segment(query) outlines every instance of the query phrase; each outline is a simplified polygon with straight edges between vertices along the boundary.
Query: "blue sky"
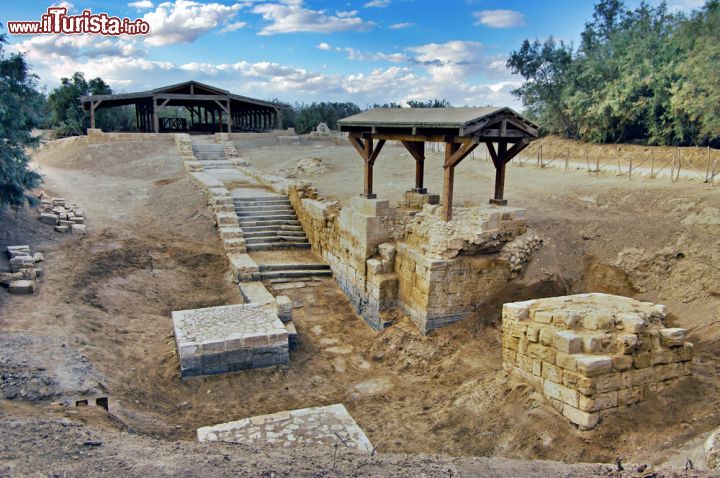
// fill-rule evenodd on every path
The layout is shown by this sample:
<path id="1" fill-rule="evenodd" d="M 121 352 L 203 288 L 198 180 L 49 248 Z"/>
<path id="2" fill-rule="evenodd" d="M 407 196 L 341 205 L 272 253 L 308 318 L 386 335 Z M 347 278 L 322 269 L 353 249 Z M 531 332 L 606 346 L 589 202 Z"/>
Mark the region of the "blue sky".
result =
<path id="1" fill-rule="evenodd" d="M 520 106 L 510 92 L 521 82 L 504 67 L 509 52 L 518 47 L 523 39 L 554 37 L 577 43 L 584 23 L 592 17 L 593 0 L 557 0 L 535 1 L 505 0 L 367 0 L 334 2 L 310 0 L 189 1 L 115 0 L 86 1 L 61 2 L 76 14 L 84 9 L 132 19 L 143 18 L 151 24 L 150 35 L 118 38 L 84 35 L 9 36 L 11 51 L 22 51 L 48 89 L 57 85 L 60 78 L 78 71 L 105 79 L 116 91 L 136 91 L 193 79 L 222 87 L 236 93 L 264 99 L 278 98 L 284 101 L 352 101 L 362 105 L 414 99 L 447 98 L 454 106 L 487 104 Z M 59 3 L 3 0 L 1 23 L 16 20 L 38 20 L 47 7 Z M 671 8 L 685 11 L 702 5 L 704 0 L 667 0 Z M 626 3 L 632 7 L 640 1 L 630 0 Z"/>

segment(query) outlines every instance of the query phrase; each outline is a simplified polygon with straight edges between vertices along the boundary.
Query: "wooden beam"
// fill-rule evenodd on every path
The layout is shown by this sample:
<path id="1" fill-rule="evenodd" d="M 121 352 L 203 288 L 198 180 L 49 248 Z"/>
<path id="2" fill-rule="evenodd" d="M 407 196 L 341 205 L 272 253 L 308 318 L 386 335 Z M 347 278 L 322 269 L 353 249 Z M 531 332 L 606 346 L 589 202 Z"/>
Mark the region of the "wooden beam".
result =
<path id="1" fill-rule="evenodd" d="M 220 108 L 223 112 L 227 113 L 229 111 L 225 107 L 219 100 L 215 99 L 214 101 Z"/>
<path id="2" fill-rule="evenodd" d="M 374 165 L 375 161 L 376 160 L 386 141 L 381 139 L 382 140 L 379 140 L 375 148 L 372 148 L 372 152 L 368 160 L 368 161 Z M 366 140 L 372 144 L 372 139 Z"/>
<path id="3" fill-rule="evenodd" d="M 154 96 L 153 99 L 153 104 L 152 102 L 153 107 L 152 111 L 153 119 L 154 132 L 159 134 L 159 121 L 157 109 L 157 100 Z"/>
<path id="4" fill-rule="evenodd" d="M 440 134 L 428 135 L 418 135 L 395 133 L 386 133 L 380 132 L 372 133 L 369 131 L 350 131 L 349 134 L 358 136 L 369 137 L 376 140 L 383 139 L 390 141 L 405 141 L 412 142 L 416 141 L 421 142 L 445 142 L 449 136 Z M 452 136 L 451 141 L 455 143 L 462 143 L 479 142 L 476 138 L 465 136 Z"/>
<path id="5" fill-rule="evenodd" d="M 498 144 L 497 161 L 495 165 L 496 171 L 495 185 L 494 198 L 490 200 L 490 204 L 506 205 L 507 201 L 503 199 L 504 190 L 507 150 L 507 142 L 501 142 Z"/>
<path id="6" fill-rule="evenodd" d="M 165 107 L 170 100 L 171 99 L 164 99 L 166 100 L 162 102 L 159 106 L 160 107 Z"/>
<path id="7" fill-rule="evenodd" d="M 219 100 L 228 100 L 230 96 L 224 95 L 198 95 L 178 94 L 174 94 L 158 93 L 154 95 L 154 98 L 160 99 L 164 99 L 171 98 L 169 99 L 188 100 L 196 101 L 199 100 L 206 100 L 210 101 Z"/>
<path id="8" fill-rule="evenodd" d="M 450 158 L 450 163 L 447 162 L 447 155 L 446 158 L 446 162 L 443 167 L 454 167 L 456 166 L 479 145 L 476 143 L 464 143 Z"/>
<path id="9" fill-rule="evenodd" d="M 487 147 L 489 153 L 495 167 L 497 167 L 498 161 L 498 157 L 493 142 L 489 141 L 486 141 L 485 143 Z"/>
<path id="10" fill-rule="evenodd" d="M 453 195 L 454 185 L 454 167 L 452 164 L 452 156 L 458 151 L 458 146 L 456 143 L 446 142 L 445 147 L 445 164 L 449 165 L 444 167 L 443 192 L 443 219 L 449 222 L 452 218 Z"/>
<path id="11" fill-rule="evenodd" d="M 530 144 L 529 140 L 525 140 L 517 143 L 509 150 L 507 152 L 505 160 L 506 164 L 508 162 L 516 156 Z"/>
<path id="12" fill-rule="evenodd" d="M 421 193 L 424 188 L 424 172 L 425 150 L 425 143 L 421 141 L 402 141 L 402 143 L 414 158 L 416 163 L 415 174 L 415 190 Z"/>
<path id="13" fill-rule="evenodd" d="M 362 157 L 364 162 L 368 159 L 366 155 L 365 154 L 365 147 L 362 140 L 358 137 L 357 136 L 349 135 L 348 138 L 350 142 L 355 148 L 361 156 Z"/>
<path id="14" fill-rule="evenodd" d="M 231 133 L 232 127 L 231 101 L 228 99 L 226 104 L 227 110 L 227 114 L 228 118 L 227 119 L 227 123 L 228 133 Z"/>

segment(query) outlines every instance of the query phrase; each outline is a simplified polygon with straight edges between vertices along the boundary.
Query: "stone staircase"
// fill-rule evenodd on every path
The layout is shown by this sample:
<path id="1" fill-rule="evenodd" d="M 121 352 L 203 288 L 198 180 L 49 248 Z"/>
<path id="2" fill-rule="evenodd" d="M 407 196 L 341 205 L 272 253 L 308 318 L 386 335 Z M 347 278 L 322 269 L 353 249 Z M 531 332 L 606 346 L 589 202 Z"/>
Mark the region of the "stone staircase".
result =
<path id="1" fill-rule="evenodd" d="M 316 277 L 332 277 L 332 272 L 329 265 L 318 263 L 313 264 L 303 263 L 293 263 L 289 264 L 271 264 L 259 265 L 260 280 L 269 280 L 275 282 L 285 279 L 295 280 L 306 279 Z"/>
<path id="2" fill-rule="evenodd" d="M 197 138 L 192 138 L 192 149 L 196 160 L 205 162 L 202 167 L 205 169 L 216 169 L 227 168 L 230 163 L 227 159 L 224 145 Z"/>
<path id="3" fill-rule="evenodd" d="M 233 198 L 235 212 L 238 217 L 239 226 L 242 230 L 248 251 L 255 251 L 294 248 L 309 249 L 310 245 L 304 231 L 287 196 L 275 195 L 267 196 Z"/>

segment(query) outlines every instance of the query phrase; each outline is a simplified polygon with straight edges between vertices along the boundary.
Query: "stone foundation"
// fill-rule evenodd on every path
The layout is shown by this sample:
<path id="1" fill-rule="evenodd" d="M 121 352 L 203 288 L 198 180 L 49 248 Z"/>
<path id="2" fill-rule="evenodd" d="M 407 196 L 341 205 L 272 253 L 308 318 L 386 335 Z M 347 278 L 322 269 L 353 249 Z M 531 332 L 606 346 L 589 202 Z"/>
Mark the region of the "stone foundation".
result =
<path id="1" fill-rule="evenodd" d="M 261 305 L 257 304 L 241 304 L 172 312 L 173 327 L 180 360 L 181 377 L 227 373 L 253 368 L 258 368 L 288 364 L 288 331 L 277 316 Z"/>
<path id="2" fill-rule="evenodd" d="M 521 262 L 528 262 L 542 240 L 533 236 L 520 238 L 526 231 L 525 210 L 516 208 L 485 206 L 470 208 L 455 208 L 455 218 L 449 222 L 442 220 L 440 206 L 425 203 L 421 212 L 402 210 L 391 207 L 388 201 L 358 197 L 352 198 L 351 205 L 341 209 L 337 203 L 321 200 L 314 188 L 306 185 L 290 185 L 288 194 L 312 246 L 330 265 L 338 284 L 348 297 L 354 309 L 372 328 L 381 329 L 387 325 L 383 314 L 394 308 L 400 308 L 411 317 L 423 333 L 464 318 L 504 288 L 509 280 L 522 271 Z M 407 196 L 422 196 L 430 200 L 431 195 L 408 192 Z"/>
<path id="3" fill-rule="evenodd" d="M 298 446 L 313 446 L 331 450 L 336 446 L 351 448 L 367 453 L 373 453 L 373 447 L 368 438 L 342 404 L 329 405 L 331 406 L 309 408 L 253 417 L 198 429 L 197 434 L 199 442 L 223 442 L 238 443 L 251 446 L 278 445 L 287 448 Z"/>
<path id="4" fill-rule="evenodd" d="M 595 293 L 550 298 L 505 304 L 503 308 L 502 327 L 503 367 L 549 399 L 553 406 L 572 422 L 584 429 L 594 428 L 602 416 L 622 407 L 642 401 L 685 376 L 691 374 L 692 344 L 684 341 L 686 330 L 665 327 L 665 307 L 624 297 Z"/>

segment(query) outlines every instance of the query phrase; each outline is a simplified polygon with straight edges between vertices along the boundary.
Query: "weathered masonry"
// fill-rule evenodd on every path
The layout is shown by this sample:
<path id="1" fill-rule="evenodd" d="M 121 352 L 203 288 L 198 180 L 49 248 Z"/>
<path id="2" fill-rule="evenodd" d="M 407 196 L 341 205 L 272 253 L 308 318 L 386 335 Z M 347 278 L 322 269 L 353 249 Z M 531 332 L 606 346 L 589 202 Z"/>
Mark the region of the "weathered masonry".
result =
<path id="1" fill-rule="evenodd" d="M 82 108 L 90 113 L 91 130 L 95 128 L 95 112 L 100 109 L 134 105 L 137 129 L 141 132 L 204 132 L 208 133 L 242 131 L 264 131 L 282 128 L 280 109 L 285 106 L 231 93 L 225 90 L 194 81 L 189 81 L 142 92 L 119 94 L 84 96 L 80 97 Z M 167 107 L 181 107 L 189 112 L 189 117 L 160 117 L 158 112 Z"/>
<path id="2" fill-rule="evenodd" d="M 340 131 L 348 133 L 350 141 L 363 158 L 365 165 L 363 196 L 371 199 L 376 197 L 373 193 L 373 171 L 374 165 L 386 141 L 400 141 L 416 161 L 414 193 L 427 194 L 424 183 L 425 142 L 445 142 L 444 180 L 442 196 L 443 216 L 446 221 L 452 219 L 453 192 L 455 168 L 481 143 L 487 147 L 496 170 L 494 197 L 490 200 L 490 204 L 505 205 L 504 190 L 506 164 L 526 147 L 531 140 L 538 137 L 538 126 L 509 108 L 485 107 L 481 108 L 378 108 L 338 121 Z"/>
<path id="3" fill-rule="evenodd" d="M 503 367 L 545 396 L 556 409 L 572 422 L 585 429 L 595 428 L 601 418 L 619 408 L 635 404 L 690 375 L 693 345 L 685 341 L 686 329 L 665 327 L 666 314 L 664 306 L 613 295 L 593 293 L 533 300 L 506 304 L 503 308 L 502 327 Z"/>

